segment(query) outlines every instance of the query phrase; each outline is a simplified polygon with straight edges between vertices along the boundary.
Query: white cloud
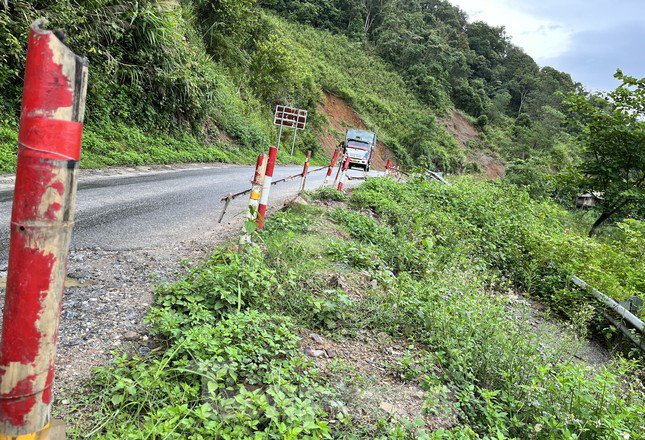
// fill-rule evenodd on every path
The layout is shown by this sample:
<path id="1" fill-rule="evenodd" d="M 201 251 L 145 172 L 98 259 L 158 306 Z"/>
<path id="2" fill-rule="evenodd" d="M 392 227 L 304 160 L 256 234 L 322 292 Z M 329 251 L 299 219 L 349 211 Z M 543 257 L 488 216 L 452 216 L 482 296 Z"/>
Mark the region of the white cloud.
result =
<path id="1" fill-rule="evenodd" d="M 483 21 L 494 26 L 504 26 L 513 43 L 522 48 L 539 62 L 543 60 L 557 57 L 567 52 L 570 47 L 573 30 L 563 24 L 550 18 L 542 17 L 522 11 L 517 3 L 510 0 L 450 0 L 454 5 L 458 6 L 468 14 L 470 21 Z"/>
<path id="2" fill-rule="evenodd" d="M 548 65 L 569 72 L 576 81 L 580 81 L 591 89 L 613 89 L 616 85 L 613 75 L 618 67 L 623 68 L 627 74 L 638 77 L 645 77 L 645 62 L 640 45 L 645 35 L 645 0 L 448 0 L 468 13 L 470 21 L 483 21 L 495 26 L 504 26 L 513 43 L 521 47 L 541 65 Z"/>

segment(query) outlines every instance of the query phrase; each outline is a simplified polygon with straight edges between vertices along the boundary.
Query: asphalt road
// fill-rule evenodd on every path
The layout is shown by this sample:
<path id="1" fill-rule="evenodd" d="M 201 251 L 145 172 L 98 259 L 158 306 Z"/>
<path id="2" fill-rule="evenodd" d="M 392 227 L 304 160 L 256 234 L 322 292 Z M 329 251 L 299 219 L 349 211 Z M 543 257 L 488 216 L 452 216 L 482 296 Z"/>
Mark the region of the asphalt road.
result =
<path id="1" fill-rule="evenodd" d="M 127 176 L 107 176 L 98 178 L 82 177 L 79 181 L 75 226 L 72 243 L 72 249 L 97 248 L 108 250 L 151 249 L 170 246 L 181 241 L 197 237 L 215 229 L 223 204 L 219 200 L 228 194 L 248 189 L 254 171 L 252 167 L 238 166 L 216 166 L 209 167 L 147 173 Z M 12 190 L 0 191 L 0 269 L 5 266 L 8 252 Z M 297 193 L 300 183 L 300 178 L 272 186 L 271 198 L 276 204 Z M 231 203 L 223 223 L 243 214 L 249 196 L 242 196 Z M 275 169 L 274 180 L 300 173 L 301 166 L 280 166 Z M 321 185 L 326 171 L 319 171 L 308 175 L 307 189 L 314 189 Z M 363 172 L 349 171 L 350 176 L 361 176 Z"/>

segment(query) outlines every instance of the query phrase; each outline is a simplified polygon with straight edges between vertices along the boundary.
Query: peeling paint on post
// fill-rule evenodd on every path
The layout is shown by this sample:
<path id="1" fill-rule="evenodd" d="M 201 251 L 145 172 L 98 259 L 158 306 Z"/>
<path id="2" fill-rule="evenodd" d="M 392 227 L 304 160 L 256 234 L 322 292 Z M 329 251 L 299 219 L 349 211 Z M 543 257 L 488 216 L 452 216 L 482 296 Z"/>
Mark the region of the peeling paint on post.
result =
<path id="1" fill-rule="evenodd" d="M 350 158 L 348 155 L 342 167 L 342 172 L 339 181 L 337 189 L 338 191 L 342 191 L 345 176 L 348 169 L 349 168 Z"/>
<path id="2" fill-rule="evenodd" d="M 55 356 L 66 263 L 73 225 L 77 182 L 76 171 L 80 155 L 88 69 L 87 60 L 76 55 L 50 31 L 44 29 L 45 20 L 37 20 L 30 28 L 18 141 L 19 147 L 11 226 L 8 274 L 0 351 L 0 438 L 27 436 L 38 438 L 55 435 L 49 429 Z"/>
<path id="3" fill-rule="evenodd" d="M 329 179 L 332 173 L 340 152 L 340 150 L 336 149 L 333 154 L 327 173 L 322 185 L 324 188 L 328 183 Z"/>
<path id="4" fill-rule="evenodd" d="M 257 216 L 260 199 L 267 166 L 267 154 L 262 154 L 258 156 L 254 177 L 252 181 L 252 186 L 249 201 L 249 208 L 247 214 L 247 219 L 254 220 Z"/>
<path id="5" fill-rule="evenodd" d="M 269 200 L 270 189 L 271 190 L 273 174 L 278 150 L 276 147 L 270 147 L 268 159 L 263 183 L 262 186 L 262 191 L 258 209 L 257 221 L 259 230 L 263 228 Z"/>
<path id="6" fill-rule="evenodd" d="M 307 173 L 309 165 L 311 155 L 311 151 L 307 151 L 306 159 L 303 166 L 303 170 L 301 175 L 301 179 L 300 194 L 304 193 L 306 183 Z"/>
<path id="7" fill-rule="evenodd" d="M 250 194 L 248 208 L 246 215 L 246 220 L 251 221 L 256 220 L 258 213 L 263 184 L 267 166 L 267 154 L 260 154 L 258 157 Z M 251 238 L 246 230 L 246 226 L 243 226 L 243 233 L 239 243 L 251 243 Z"/>

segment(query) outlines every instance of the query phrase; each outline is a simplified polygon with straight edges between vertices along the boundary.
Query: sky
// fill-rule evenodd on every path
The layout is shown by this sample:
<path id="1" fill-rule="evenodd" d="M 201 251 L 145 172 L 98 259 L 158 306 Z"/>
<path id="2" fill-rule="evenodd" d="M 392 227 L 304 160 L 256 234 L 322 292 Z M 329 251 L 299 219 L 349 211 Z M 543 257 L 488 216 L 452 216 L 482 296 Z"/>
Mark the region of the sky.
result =
<path id="1" fill-rule="evenodd" d="M 504 26 L 513 43 L 522 48 L 541 66 L 551 66 L 571 74 L 574 80 L 581 83 L 590 91 L 611 90 L 620 85 L 613 75 L 619 67 L 625 74 L 641 78 L 645 77 L 645 0 L 448 0 L 468 13 L 469 21 L 483 21 L 494 26 Z"/>

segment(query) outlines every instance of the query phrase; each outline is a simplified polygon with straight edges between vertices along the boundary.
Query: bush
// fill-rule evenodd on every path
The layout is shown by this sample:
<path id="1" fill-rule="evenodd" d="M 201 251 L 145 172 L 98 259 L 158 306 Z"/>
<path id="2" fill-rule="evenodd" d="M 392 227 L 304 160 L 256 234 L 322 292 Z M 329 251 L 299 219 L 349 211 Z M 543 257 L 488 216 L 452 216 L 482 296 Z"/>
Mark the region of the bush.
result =
<path id="1" fill-rule="evenodd" d="M 634 294 L 643 295 L 642 285 L 633 273 L 643 273 L 642 261 L 634 254 L 622 252 L 623 242 L 603 243 L 588 239 L 576 228 L 569 227 L 573 222 L 567 212 L 550 201 L 534 201 L 525 191 L 491 182 L 479 182 L 464 177 L 450 187 L 416 180 L 402 186 L 386 180 L 371 180 L 353 193 L 350 200 L 355 206 L 371 208 L 418 250 L 425 240 L 441 253 L 456 249 L 472 256 L 475 262 L 510 276 L 516 287 L 540 297 L 554 307 L 571 317 L 575 316 L 582 305 L 588 302 L 587 294 L 571 285 L 569 279 L 572 274 L 576 274 L 604 293 L 618 300 L 623 300 Z M 639 240 L 637 233 L 632 239 Z"/>

